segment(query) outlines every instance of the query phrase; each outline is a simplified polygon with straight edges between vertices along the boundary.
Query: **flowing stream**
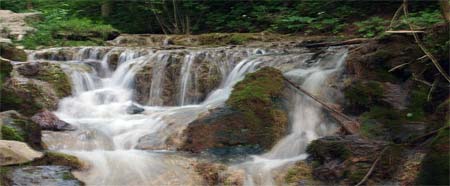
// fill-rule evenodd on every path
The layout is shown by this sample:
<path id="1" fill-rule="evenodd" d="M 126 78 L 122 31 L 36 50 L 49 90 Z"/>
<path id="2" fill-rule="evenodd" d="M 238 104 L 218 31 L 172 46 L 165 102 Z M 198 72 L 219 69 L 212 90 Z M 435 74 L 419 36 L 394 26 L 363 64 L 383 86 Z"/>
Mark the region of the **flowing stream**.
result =
<path id="1" fill-rule="evenodd" d="M 172 144 L 166 144 L 167 138 L 181 132 L 188 124 L 210 109 L 222 106 L 230 94 L 234 85 L 248 74 L 263 66 L 273 66 L 283 71 L 286 77 L 290 78 L 301 84 L 303 88 L 331 102 L 335 100 L 326 82 L 338 75 L 346 57 L 346 48 L 329 48 L 323 56 L 314 57 L 314 53 L 303 49 L 289 51 L 274 49 L 248 48 L 226 49 L 221 48 L 211 49 L 187 49 L 183 51 L 177 87 L 176 106 L 164 106 L 162 99 L 164 91 L 164 77 L 167 72 L 167 66 L 173 63 L 175 52 L 181 51 L 122 48 L 106 49 L 101 47 L 80 48 L 72 59 L 65 59 L 61 66 L 69 74 L 73 85 L 73 95 L 61 100 L 55 114 L 63 120 L 77 127 L 77 131 L 53 132 L 47 131 L 43 133 L 43 140 L 49 149 L 72 154 L 87 162 L 87 167 L 73 174 L 88 185 L 203 185 L 202 179 L 193 169 L 191 164 L 195 158 L 176 151 Z M 332 132 L 335 127 L 317 104 L 306 97 L 294 93 L 289 98 L 293 108 L 289 110 L 291 125 L 290 133 L 281 140 L 269 151 L 263 154 L 251 157 L 249 161 L 229 166 L 231 170 L 236 169 L 245 170 L 245 185 L 275 185 L 273 170 L 306 158 L 305 147 L 312 140 Z M 151 84 L 146 104 L 139 104 L 134 101 L 136 73 L 150 63 L 152 65 Z M 198 90 L 200 78 L 201 61 L 215 64 L 213 69 L 208 69 L 208 76 L 222 76 L 220 83 L 204 98 L 190 93 Z M 111 69 L 108 59 L 116 52 L 120 53 L 116 69 Z M 131 114 L 126 110 L 133 105 L 146 109 L 143 113 Z M 139 147 L 144 136 L 147 149 L 142 151 Z M 99 63 L 99 67 L 95 68 L 88 63 Z M 35 61 L 39 57 L 31 56 Z M 58 60 L 56 56 L 53 60 Z"/>

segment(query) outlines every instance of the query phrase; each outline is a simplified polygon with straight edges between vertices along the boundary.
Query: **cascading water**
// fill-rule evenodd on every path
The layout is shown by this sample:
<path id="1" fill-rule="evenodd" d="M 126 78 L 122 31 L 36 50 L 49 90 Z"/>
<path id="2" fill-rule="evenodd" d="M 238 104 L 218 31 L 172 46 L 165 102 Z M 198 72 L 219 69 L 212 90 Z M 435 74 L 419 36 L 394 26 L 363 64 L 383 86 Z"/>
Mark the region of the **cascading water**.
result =
<path id="1" fill-rule="evenodd" d="M 100 50 L 90 49 L 80 49 L 77 54 L 62 67 L 70 76 L 75 90 L 73 96 L 65 98 L 61 101 L 55 115 L 79 128 L 75 131 L 57 132 L 43 132 L 43 140 L 49 149 L 63 152 L 75 155 L 89 163 L 88 169 L 75 172 L 75 176 L 89 185 L 202 185 L 202 179 L 190 168 L 192 159 L 184 156 L 172 150 L 165 140 L 170 136 L 181 131 L 201 114 L 224 104 L 236 83 L 244 78 L 245 74 L 263 66 L 275 66 L 284 71 L 287 77 L 303 80 L 302 87 L 317 95 L 324 95 L 323 83 L 329 76 L 338 72 L 345 57 L 345 51 L 339 50 L 333 56 L 337 58 L 309 63 L 305 63 L 313 54 L 298 49 L 296 54 L 284 54 L 284 50 L 238 49 L 186 50 L 187 54 L 182 55 L 178 94 L 179 106 L 173 107 L 162 107 L 161 97 L 164 86 L 163 80 L 167 65 L 171 63 L 173 53 L 179 51 L 159 51 L 145 50 L 145 54 L 128 49 L 104 49 Z M 316 104 L 308 99 L 300 96 L 294 96 L 295 108 L 290 113 L 293 122 L 290 134 L 280 141 L 271 151 L 259 156 L 255 156 L 254 160 L 233 166 L 245 170 L 247 174 L 246 184 L 251 185 L 255 183 L 259 185 L 273 184 L 271 170 L 304 157 L 304 148 L 308 142 L 329 132 L 329 125 Z M 139 114 L 128 114 L 126 109 L 133 104 L 134 82 L 135 74 L 147 64 L 152 64 L 151 82 L 148 105 L 138 105 L 146 110 Z M 197 73 L 203 68 L 195 62 L 201 59 L 213 64 L 207 71 L 216 70 L 222 78 L 220 85 L 202 100 L 189 96 L 188 92 L 196 89 Z M 109 73 L 99 73 L 97 69 L 83 63 L 94 60 L 102 65 L 101 70 L 109 67 L 107 62 L 115 50 L 120 51 L 117 68 Z M 145 136 L 147 150 L 137 150 L 142 146 L 141 139 Z M 93 55 L 86 51 L 95 51 Z"/>

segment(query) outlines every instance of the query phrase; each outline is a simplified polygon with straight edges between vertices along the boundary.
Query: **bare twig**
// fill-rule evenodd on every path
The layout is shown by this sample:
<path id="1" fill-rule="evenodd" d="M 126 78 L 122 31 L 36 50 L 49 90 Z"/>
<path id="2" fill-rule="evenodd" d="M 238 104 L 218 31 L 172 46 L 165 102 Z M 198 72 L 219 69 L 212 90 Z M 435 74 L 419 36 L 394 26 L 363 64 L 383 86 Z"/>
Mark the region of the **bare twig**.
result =
<path id="1" fill-rule="evenodd" d="M 390 69 L 388 72 L 391 72 L 397 69 L 407 65 L 411 63 L 409 62 L 405 63 L 404 63 L 396 66 Z"/>
<path id="2" fill-rule="evenodd" d="M 439 80 L 439 77 L 435 79 L 430 89 L 427 97 L 427 101 L 430 101 L 431 99 L 431 95 L 435 88 Z"/>
<path id="3" fill-rule="evenodd" d="M 450 78 L 449 76 L 442 67 L 437 60 L 424 46 L 418 36 L 417 33 L 413 32 L 412 33 L 414 38 L 416 42 L 419 47 L 430 59 L 436 68 L 447 81 L 450 82 Z M 410 28 L 411 31 L 414 31 L 414 29 L 410 22 L 408 21 L 407 21 L 408 17 L 408 13 L 407 0 L 404 0 L 403 3 L 403 9 L 406 20 L 406 21 L 408 24 Z"/>
<path id="4" fill-rule="evenodd" d="M 360 182 L 355 185 L 355 186 L 359 186 L 363 184 L 370 176 L 374 170 L 374 169 L 384 153 L 388 147 L 385 147 L 378 156 L 374 162 L 369 170 Z"/>

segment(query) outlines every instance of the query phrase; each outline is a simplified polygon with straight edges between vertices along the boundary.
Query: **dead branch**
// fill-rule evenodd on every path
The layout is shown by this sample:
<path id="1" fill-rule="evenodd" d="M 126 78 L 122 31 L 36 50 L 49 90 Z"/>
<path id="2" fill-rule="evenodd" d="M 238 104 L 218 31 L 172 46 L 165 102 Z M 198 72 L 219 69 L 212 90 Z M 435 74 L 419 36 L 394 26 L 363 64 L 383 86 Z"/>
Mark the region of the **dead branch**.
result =
<path id="1" fill-rule="evenodd" d="M 361 44 L 361 43 L 369 41 L 371 39 L 363 38 L 354 38 L 356 39 L 344 40 L 346 41 L 330 42 L 313 43 L 305 44 L 296 45 L 299 47 L 315 48 L 321 47 L 334 46 L 350 45 L 357 44 Z"/>
<path id="2" fill-rule="evenodd" d="M 360 125 L 359 123 L 348 116 L 337 110 L 331 107 L 326 103 L 310 93 L 305 90 L 296 84 L 285 77 L 282 78 L 289 84 L 301 92 L 314 100 L 320 104 L 327 110 L 331 112 L 333 117 L 335 118 L 345 131 L 346 132 L 350 134 L 356 134 L 358 131 L 354 129 L 349 127 L 348 124 L 357 124 L 358 126 Z M 342 117 L 344 120 L 344 121 L 341 119 Z"/>
<path id="3" fill-rule="evenodd" d="M 370 176 L 374 170 L 374 169 L 384 153 L 387 149 L 387 147 L 385 147 L 378 156 L 374 162 L 369 170 L 360 182 L 354 186 L 359 186 L 363 184 Z"/>
<path id="4" fill-rule="evenodd" d="M 446 129 L 450 127 L 450 125 L 446 125 L 446 126 L 440 128 L 429 132 L 423 135 L 413 139 L 414 140 L 411 140 L 410 144 L 414 144 L 418 142 L 420 140 L 425 138 L 429 138 L 428 137 L 433 135 L 437 133 L 441 130 L 442 130 Z"/>
<path id="5" fill-rule="evenodd" d="M 426 49 L 421 41 L 418 36 L 417 33 L 413 32 L 412 33 L 416 42 L 419 47 L 430 59 L 436 68 L 447 81 L 450 82 L 450 78 L 449 76 L 441 66 L 435 57 Z M 404 0 L 403 3 L 403 9 L 406 20 L 408 19 L 408 13 L 407 0 Z M 408 20 L 407 22 L 411 31 L 414 31 L 414 29 L 410 22 Z"/>

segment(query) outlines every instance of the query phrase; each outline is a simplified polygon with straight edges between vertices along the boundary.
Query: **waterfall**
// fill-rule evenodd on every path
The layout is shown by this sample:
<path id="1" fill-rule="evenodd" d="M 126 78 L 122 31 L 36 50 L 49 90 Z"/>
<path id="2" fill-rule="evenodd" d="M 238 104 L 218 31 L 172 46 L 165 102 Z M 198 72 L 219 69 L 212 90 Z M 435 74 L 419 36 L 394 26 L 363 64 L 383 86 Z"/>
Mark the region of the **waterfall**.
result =
<path id="1" fill-rule="evenodd" d="M 251 186 L 254 185 L 275 185 L 272 171 L 280 167 L 306 158 L 306 147 L 311 141 L 320 137 L 331 134 L 335 130 L 334 123 L 326 118 L 319 104 L 310 98 L 299 94 L 297 94 L 290 99 L 294 103 L 294 109 L 290 111 L 291 122 L 292 124 L 289 134 L 282 139 L 268 152 L 259 156 L 254 156 L 253 159 L 254 160 L 235 166 L 246 170 L 246 174 L 245 185 Z M 326 96 L 327 87 L 325 83 L 330 76 L 340 71 L 347 55 L 347 50 L 337 49 L 330 48 L 327 52 L 337 52 L 329 58 L 322 58 L 310 64 L 305 68 L 295 69 L 284 74 L 287 78 L 298 79 L 302 81 L 301 87 L 314 95 L 318 95 L 331 103 L 334 99 Z"/>
<path id="2" fill-rule="evenodd" d="M 191 82 L 192 81 L 191 76 L 191 69 L 193 61 L 195 54 L 188 54 L 185 58 L 185 62 L 184 62 L 182 67 L 180 77 L 181 75 L 181 79 L 180 90 L 181 88 L 180 95 L 180 105 L 185 105 L 186 101 L 187 102 L 186 98 L 186 94 L 188 86 Z"/>
<path id="3" fill-rule="evenodd" d="M 325 81 L 330 76 L 338 72 L 345 58 L 346 51 L 330 49 L 330 58 L 321 58 L 313 62 L 305 62 L 313 55 L 301 49 L 294 49 L 288 54 L 285 50 L 253 48 L 227 48 L 166 50 L 109 48 L 101 47 L 94 49 L 78 48 L 75 56 L 64 62 L 63 68 L 70 76 L 74 91 L 73 95 L 62 99 L 55 114 L 63 120 L 77 127 L 76 131 L 55 132 L 47 131 L 43 132 L 43 141 L 49 149 L 75 155 L 89 164 L 89 169 L 74 172 L 75 176 L 88 185 L 201 185 L 202 181 L 192 167 L 191 163 L 194 159 L 172 150 L 167 142 L 167 138 L 184 130 L 188 124 L 209 110 L 223 105 L 231 93 L 234 85 L 243 79 L 247 73 L 252 72 L 263 66 L 274 66 L 282 70 L 287 77 L 302 81 L 302 87 L 315 94 L 323 96 L 326 91 Z M 254 156 L 252 160 L 232 167 L 246 170 L 246 184 L 269 185 L 273 183 L 271 170 L 281 166 L 305 158 L 304 147 L 312 140 L 332 130 L 332 124 L 325 120 L 320 108 L 314 102 L 301 96 L 295 96 L 290 102 L 295 102 L 295 108 L 290 113 L 292 123 L 291 132 L 274 146 L 269 152 L 258 156 Z M 146 67 L 151 67 L 149 76 L 148 105 L 139 105 L 133 101 L 136 74 Z M 163 105 L 163 100 L 169 66 L 177 66 L 176 91 L 175 98 L 179 105 L 170 107 Z M 202 81 L 199 75 L 201 70 L 209 76 L 215 75 L 221 77 L 215 89 L 208 92 L 203 100 L 189 93 L 198 91 L 198 82 Z M 119 54 L 117 67 L 106 74 L 101 75 L 101 71 L 108 67 L 107 61 L 113 55 Z M 125 110 L 132 105 L 136 105 L 146 110 L 138 114 L 130 114 Z M 138 150 L 144 136 L 148 151 Z M 94 68 L 98 65 L 102 68 Z"/>

